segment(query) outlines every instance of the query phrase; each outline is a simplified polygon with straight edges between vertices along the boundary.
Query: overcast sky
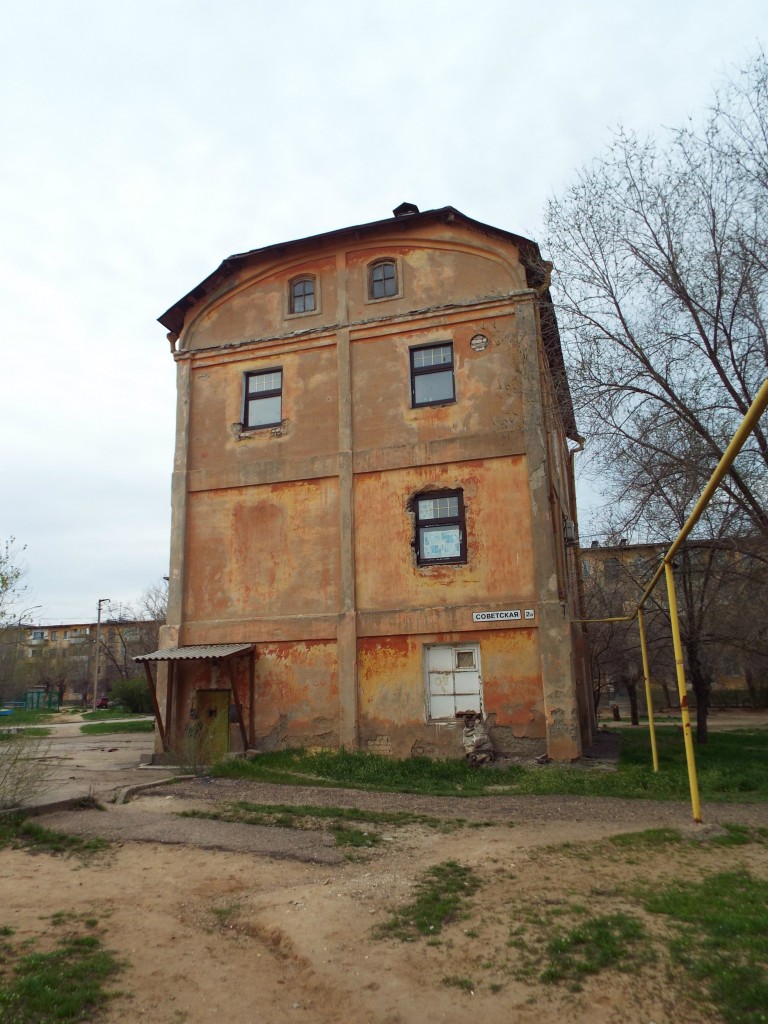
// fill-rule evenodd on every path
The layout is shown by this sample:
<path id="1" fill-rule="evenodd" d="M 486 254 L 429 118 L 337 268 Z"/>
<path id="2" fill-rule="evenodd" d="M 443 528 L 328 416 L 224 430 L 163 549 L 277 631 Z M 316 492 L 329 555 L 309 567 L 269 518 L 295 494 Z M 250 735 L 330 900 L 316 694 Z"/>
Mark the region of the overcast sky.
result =
<path id="1" fill-rule="evenodd" d="M 154 319 L 232 253 L 386 216 L 404 199 L 427 209 L 451 204 L 473 218 L 537 239 L 546 200 L 603 147 L 617 123 L 645 132 L 680 123 L 710 102 L 713 84 L 756 51 L 767 21 L 764 0 L 553 1 L 539 6 L 512 0 L 391 0 L 387 3 L 242 0 L 4 0 L 0 49 L 0 438 L 0 539 L 13 535 L 24 545 L 29 591 L 17 610 L 40 622 L 93 621 L 100 596 L 127 604 L 168 572 L 171 472 L 175 407 L 175 369 L 163 328 Z"/>

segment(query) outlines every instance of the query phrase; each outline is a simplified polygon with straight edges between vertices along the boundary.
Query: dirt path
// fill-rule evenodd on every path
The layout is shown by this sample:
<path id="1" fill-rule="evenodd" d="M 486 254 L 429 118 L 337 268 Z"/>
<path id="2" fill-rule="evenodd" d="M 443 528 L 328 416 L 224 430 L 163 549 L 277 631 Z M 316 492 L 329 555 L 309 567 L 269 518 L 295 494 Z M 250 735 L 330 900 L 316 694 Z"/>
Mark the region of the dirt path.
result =
<path id="1" fill-rule="evenodd" d="M 706 835 L 711 826 L 694 828 L 687 805 L 601 799 L 488 797 L 466 800 L 197 780 L 164 788 L 126 805 L 40 817 L 38 823 L 72 833 L 110 836 L 118 845 L 88 863 L 6 850 L 0 853 L 0 924 L 11 924 L 18 939 L 38 935 L 57 909 L 98 918 L 106 930 L 105 942 L 128 964 L 119 984 L 124 994 L 109 1005 L 106 1024 L 147 1020 L 155 1024 L 252 1024 L 306 1021 L 318 1024 L 402 1024 L 463 1021 L 469 1013 L 489 1024 L 531 1024 L 566 1018 L 575 1024 L 702 1023 L 717 1018 L 674 995 L 661 964 L 645 966 L 641 985 L 633 971 L 589 980 L 581 993 L 516 977 L 516 952 L 509 939 L 517 922 L 575 898 L 609 910 L 623 905 L 622 886 L 633 877 L 664 880 L 676 867 L 669 854 L 626 862 L 603 841 L 612 834 L 662 826 L 679 827 L 684 834 Z M 254 802 L 391 809 L 431 815 L 452 823 L 449 832 L 417 824 L 381 828 L 382 844 L 347 858 L 326 832 L 260 827 L 177 817 L 179 810 L 215 806 L 234 799 Z M 466 919 L 453 922 L 437 939 L 407 943 L 373 938 L 373 927 L 413 896 L 415 880 L 425 868 L 450 860 L 472 866 L 483 882 Z M 686 843 L 686 870 L 695 875 L 719 869 L 725 856 L 768 878 L 767 847 L 750 845 L 727 851 L 706 842 Z M 711 805 L 706 820 L 768 826 L 768 808 L 761 805 Z"/>

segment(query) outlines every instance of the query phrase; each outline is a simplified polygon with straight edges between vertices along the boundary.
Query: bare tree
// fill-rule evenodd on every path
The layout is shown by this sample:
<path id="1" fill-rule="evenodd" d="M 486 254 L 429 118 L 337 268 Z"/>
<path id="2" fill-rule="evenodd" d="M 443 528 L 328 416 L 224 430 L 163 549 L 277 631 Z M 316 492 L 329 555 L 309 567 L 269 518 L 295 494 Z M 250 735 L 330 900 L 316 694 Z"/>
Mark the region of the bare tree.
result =
<path id="1" fill-rule="evenodd" d="M 671 466 L 699 481 L 710 474 L 765 378 L 768 365 L 767 291 L 768 191 L 765 150 L 768 133 L 768 65 L 762 52 L 719 96 L 700 132 L 690 126 L 669 136 L 666 146 L 619 131 L 606 157 L 581 172 L 565 194 L 548 207 L 549 246 L 558 269 L 559 318 L 564 329 L 572 387 L 582 427 L 589 433 L 592 466 L 612 480 L 615 461 L 638 448 L 659 461 L 659 476 Z M 768 532 L 768 437 L 759 426 L 726 480 L 723 492 L 740 517 L 742 532 Z M 621 483 L 610 492 L 631 519 L 644 500 Z"/>
<path id="2" fill-rule="evenodd" d="M 26 574 L 26 569 L 22 561 L 22 553 L 25 548 L 19 548 L 13 536 L 4 541 L 0 541 L 0 627 L 8 625 L 11 608 L 25 592 L 26 588 L 22 582 Z"/>
<path id="3" fill-rule="evenodd" d="M 156 650 L 159 642 L 159 629 L 165 623 L 167 604 L 167 588 L 163 581 L 145 588 L 137 603 L 118 607 L 104 624 L 101 635 L 101 657 L 105 659 L 107 667 L 106 674 L 107 682 L 118 679 L 125 680 L 137 675 L 136 666 L 133 660 L 134 656 Z"/>
<path id="4" fill-rule="evenodd" d="M 701 128 L 692 124 L 668 134 L 665 145 L 619 130 L 605 157 L 579 173 L 574 184 L 548 207 L 549 248 L 560 273 L 556 285 L 573 395 L 581 428 L 588 437 L 589 464 L 611 503 L 614 526 L 639 541 L 674 537 L 768 374 L 768 157 L 768 64 L 762 52 L 720 91 Z M 700 657 L 711 595 L 720 592 L 723 567 L 718 545 L 746 538 L 744 547 L 754 551 L 756 537 L 768 539 L 768 435 L 758 424 L 694 536 L 709 541 L 708 557 L 683 555 L 680 560 L 688 667 L 701 708 L 696 735 L 706 740 L 707 674 Z"/>
<path id="5" fill-rule="evenodd" d="M 0 541 L 0 697 L 7 700 L 15 697 L 14 686 L 14 676 L 18 663 L 23 637 L 21 622 L 24 612 L 19 613 L 19 601 L 24 595 L 27 589 L 23 582 L 26 572 L 22 559 L 23 547 L 18 547 L 15 538 L 11 537 L 4 541 Z"/>
<path id="6" fill-rule="evenodd" d="M 652 575 L 658 561 L 657 548 L 634 549 L 617 546 L 616 550 L 601 549 L 585 559 L 588 568 L 584 580 L 585 614 L 591 621 L 588 630 L 595 708 L 607 691 L 625 689 L 629 699 L 632 724 L 639 725 L 638 688 L 643 682 L 642 656 L 637 621 L 632 617 L 647 581 Z M 652 667 L 660 667 L 663 660 L 663 639 L 669 632 L 662 608 L 654 601 L 646 611 L 646 634 Z M 630 621 L 616 621 L 626 616 Z"/>

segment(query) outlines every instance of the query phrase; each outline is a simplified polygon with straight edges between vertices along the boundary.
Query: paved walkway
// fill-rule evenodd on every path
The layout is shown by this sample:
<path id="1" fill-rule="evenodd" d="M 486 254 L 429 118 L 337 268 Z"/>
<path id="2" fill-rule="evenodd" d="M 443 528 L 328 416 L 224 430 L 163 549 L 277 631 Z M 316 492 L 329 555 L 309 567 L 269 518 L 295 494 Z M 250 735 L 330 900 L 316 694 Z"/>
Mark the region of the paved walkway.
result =
<path id="1" fill-rule="evenodd" d="M 178 769 L 151 765 L 154 743 L 154 733 L 121 733 L 94 735 L 81 733 L 80 727 L 83 723 L 79 716 L 73 716 L 62 722 L 48 721 L 40 724 L 50 730 L 50 735 L 39 740 L 39 755 L 45 762 L 48 769 L 44 786 L 38 796 L 28 801 L 27 806 L 39 813 L 44 809 L 52 810 L 76 801 L 94 797 L 104 802 L 111 801 L 124 788 L 165 780 L 178 773 Z M 10 717 L 2 721 L 3 728 L 11 727 Z"/>

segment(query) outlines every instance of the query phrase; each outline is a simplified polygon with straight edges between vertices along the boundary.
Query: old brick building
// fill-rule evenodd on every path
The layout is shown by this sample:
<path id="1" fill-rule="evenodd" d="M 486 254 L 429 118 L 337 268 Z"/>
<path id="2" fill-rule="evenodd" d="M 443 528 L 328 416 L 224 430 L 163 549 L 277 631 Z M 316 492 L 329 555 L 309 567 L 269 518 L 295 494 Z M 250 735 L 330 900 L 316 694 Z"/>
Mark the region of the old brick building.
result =
<path id="1" fill-rule="evenodd" d="M 159 318 L 168 331 L 178 372 L 178 420 L 174 486 L 169 622 L 156 655 L 158 708 L 168 746 L 201 714 L 220 723 L 220 749 L 322 745 L 407 754 L 461 755 L 461 711 L 483 712 L 498 750 L 577 757 L 591 729 L 581 628 L 575 625 L 575 510 L 569 438 L 578 441 L 548 289 L 548 270 L 534 242 L 470 219 L 451 207 L 423 212 L 403 203 L 391 218 L 234 255 Z"/>

